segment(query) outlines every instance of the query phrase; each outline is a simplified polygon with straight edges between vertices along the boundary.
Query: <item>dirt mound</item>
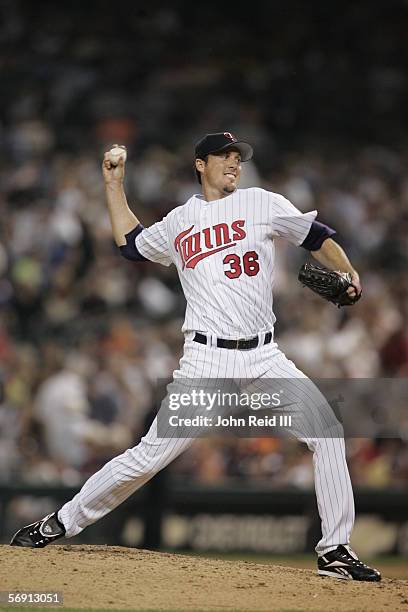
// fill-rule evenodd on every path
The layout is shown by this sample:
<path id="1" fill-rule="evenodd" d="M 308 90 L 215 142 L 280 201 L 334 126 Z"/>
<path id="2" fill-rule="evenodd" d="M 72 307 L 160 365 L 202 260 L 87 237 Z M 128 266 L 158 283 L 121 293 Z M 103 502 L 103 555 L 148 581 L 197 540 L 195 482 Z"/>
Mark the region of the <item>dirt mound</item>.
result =
<path id="1" fill-rule="evenodd" d="M 317 577 L 314 571 L 240 561 L 224 561 L 117 547 L 99 546 L 55 546 L 40 550 L 24 549 L 0 546 L 0 590 L 63 591 L 65 607 L 182 610 L 282 610 L 287 609 L 352 611 L 375 610 L 408 611 L 408 581 L 385 579 L 380 583 L 368 584 Z"/>

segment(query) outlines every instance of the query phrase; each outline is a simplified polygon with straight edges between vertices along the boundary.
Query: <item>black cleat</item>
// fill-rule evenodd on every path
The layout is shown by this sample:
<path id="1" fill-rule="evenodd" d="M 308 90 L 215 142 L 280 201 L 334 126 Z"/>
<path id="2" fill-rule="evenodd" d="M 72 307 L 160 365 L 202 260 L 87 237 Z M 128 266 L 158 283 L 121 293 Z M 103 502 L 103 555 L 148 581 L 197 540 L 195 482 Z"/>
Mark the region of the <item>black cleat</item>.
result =
<path id="1" fill-rule="evenodd" d="M 336 549 L 329 552 L 324 555 L 318 557 L 318 575 L 328 576 L 340 579 L 363 581 L 381 581 L 381 575 L 379 571 L 366 565 L 359 560 L 356 554 L 349 546 L 339 545 Z"/>
<path id="2" fill-rule="evenodd" d="M 15 533 L 10 543 L 11 546 L 15 546 L 37 548 L 42 548 L 59 538 L 63 537 L 65 534 L 65 529 L 61 522 L 58 520 L 56 511 L 48 515 L 39 521 L 24 527 Z"/>

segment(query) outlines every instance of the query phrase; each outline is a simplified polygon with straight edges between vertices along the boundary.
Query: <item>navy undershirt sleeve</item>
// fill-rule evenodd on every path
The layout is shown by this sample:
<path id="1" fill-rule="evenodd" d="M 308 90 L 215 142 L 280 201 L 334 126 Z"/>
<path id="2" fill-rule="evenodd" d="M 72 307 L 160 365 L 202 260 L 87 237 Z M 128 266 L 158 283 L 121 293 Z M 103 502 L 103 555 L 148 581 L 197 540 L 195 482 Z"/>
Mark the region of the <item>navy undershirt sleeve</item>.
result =
<path id="1" fill-rule="evenodd" d="M 316 251 L 320 249 L 323 243 L 327 238 L 331 237 L 336 234 L 335 230 L 324 224 L 317 221 L 313 221 L 308 234 L 303 242 L 300 246 L 310 251 Z"/>
<path id="2" fill-rule="evenodd" d="M 126 240 L 126 244 L 119 247 L 122 256 L 130 260 L 135 261 L 148 261 L 138 250 L 135 244 L 135 240 L 138 235 L 143 231 L 144 227 L 140 222 L 135 228 L 125 235 Z"/>

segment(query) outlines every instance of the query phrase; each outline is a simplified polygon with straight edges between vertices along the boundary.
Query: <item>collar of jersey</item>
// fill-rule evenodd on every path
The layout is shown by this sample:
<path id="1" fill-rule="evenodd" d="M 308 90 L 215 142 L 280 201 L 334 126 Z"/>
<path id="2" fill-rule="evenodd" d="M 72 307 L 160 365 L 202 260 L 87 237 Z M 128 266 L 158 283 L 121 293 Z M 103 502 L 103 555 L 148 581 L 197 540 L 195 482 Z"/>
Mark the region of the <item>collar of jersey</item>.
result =
<path id="1" fill-rule="evenodd" d="M 238 190 L 237 188 L 234 192 L 222 198 L 215 200 L 209 201 L 205 200 L 203 195 L 201 194 L 194 194 L 194 197 L 200 201 L 203 205 L 210 205 L 218 202 L 222 202 L 233 196 L 237 194 Z"/>

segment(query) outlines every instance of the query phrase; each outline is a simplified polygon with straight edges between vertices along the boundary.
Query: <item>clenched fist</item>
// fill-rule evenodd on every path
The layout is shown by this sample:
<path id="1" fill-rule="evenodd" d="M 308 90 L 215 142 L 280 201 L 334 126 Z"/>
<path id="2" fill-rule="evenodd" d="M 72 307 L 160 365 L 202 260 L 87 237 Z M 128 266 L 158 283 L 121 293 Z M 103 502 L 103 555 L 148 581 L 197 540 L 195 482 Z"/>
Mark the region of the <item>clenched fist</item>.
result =
<path id="1" fill-rule="evenodd" d="M 105 152 L 103 161 L 102 166 L 103 176 L 106 184 L 115 182 L 120 183 L 123 182 L 125 173 L 126 147 L 115 144 L 110 151 Z M 119 155 L 115 154 L 112 158 L 112 151 L 115 149 L 117 152 L 117 149 L 123 149 L 123 155 Z"/>

